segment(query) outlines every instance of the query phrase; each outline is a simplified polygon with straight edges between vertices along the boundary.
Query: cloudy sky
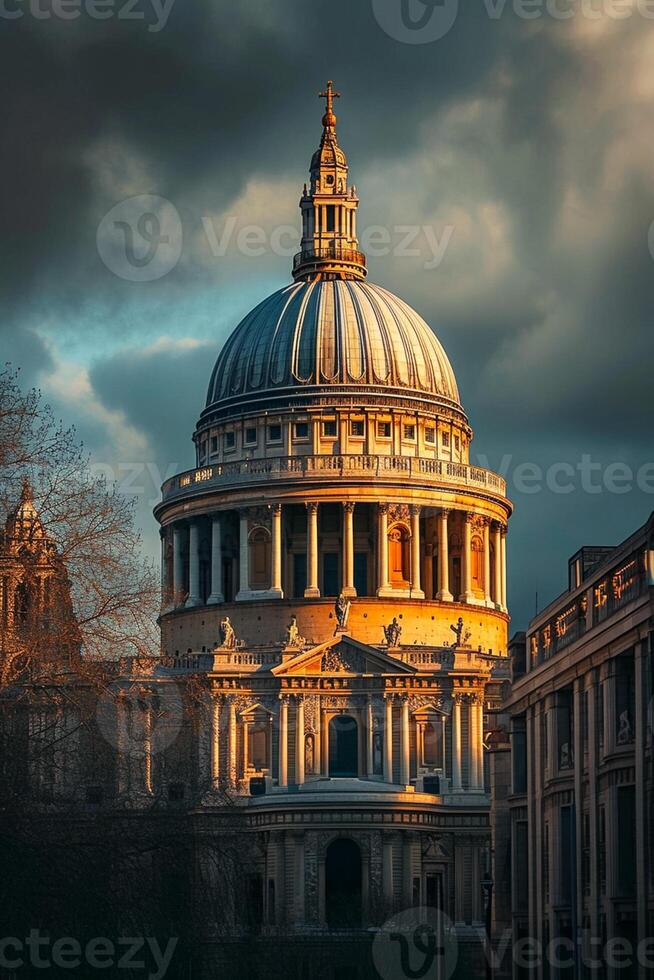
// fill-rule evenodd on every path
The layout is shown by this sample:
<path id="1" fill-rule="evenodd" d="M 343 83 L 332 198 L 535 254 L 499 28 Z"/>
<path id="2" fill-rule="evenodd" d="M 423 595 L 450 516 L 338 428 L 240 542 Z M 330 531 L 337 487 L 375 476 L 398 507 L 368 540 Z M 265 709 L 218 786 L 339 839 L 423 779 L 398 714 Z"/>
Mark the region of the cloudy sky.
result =
<path id="1" fill-rule="evenodd" d="M 257 301 L 288 281 L 299 194 L 320 132 L 319 89 L 332 77 L 343 96 L 337 106 L 340 134 L 362 202 L 359 227 L 367 234 L 370 278 L 400 294 L 430 322 L 451 357 L 475 435 L 477 461 L 505 473 L 515 508 L 510 537 L 510 599 L 516 627 L 564 588 L 567 557 L 584 543 L 616 543 L 646 520 L 654 505 L 654 454 L 651 432 L 654 280 L 654 78 L 654 5 L 642 0 L 558 0 L 425 4 L 420 0 L 145 0 L 51 5 L 52 0 L 4 0 L 0 14 L 2 264 L 0 270 L 2 356 L 21 366 L 25 381 L 39 384 L 64 420 L 75 423 L 95 461 L 137 497 L 146 548 L 156 551 L 156 530 L 149 514 L 161 479 L 194 463 L 190 437 L 205 398 L 212 363 L 230 331 Z M 145 194 L 159 223 L 132 229 L 134 254 L 141 257 L 167 235 L 155 262 L 127 265 L 111 235 L 115 219 L 131 224 Z M 407 250 L 405 226 L 421 229 Z"/>

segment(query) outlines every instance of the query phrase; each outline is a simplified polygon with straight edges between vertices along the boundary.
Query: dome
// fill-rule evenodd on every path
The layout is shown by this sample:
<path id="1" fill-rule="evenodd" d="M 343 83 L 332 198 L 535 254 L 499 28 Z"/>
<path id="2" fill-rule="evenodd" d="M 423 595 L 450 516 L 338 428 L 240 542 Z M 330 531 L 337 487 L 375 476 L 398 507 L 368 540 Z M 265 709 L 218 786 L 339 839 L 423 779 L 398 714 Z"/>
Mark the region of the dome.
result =
<path id="1" fill-rule="evenodd" d="M 445 351 L 426 322 L 407 304 L 383 287 L 359 280 L 317 278 L 312 281 L 300 280 L 272 294 L 243 319 L 226 343 L 215 365 L 208 390 L 207 409 L 222 401 L 242 398 L 276 390 L 320 386 L 381 386 L 390 393 L 393 389 L 415 393 L 460 406 L 456 380 Z"/>

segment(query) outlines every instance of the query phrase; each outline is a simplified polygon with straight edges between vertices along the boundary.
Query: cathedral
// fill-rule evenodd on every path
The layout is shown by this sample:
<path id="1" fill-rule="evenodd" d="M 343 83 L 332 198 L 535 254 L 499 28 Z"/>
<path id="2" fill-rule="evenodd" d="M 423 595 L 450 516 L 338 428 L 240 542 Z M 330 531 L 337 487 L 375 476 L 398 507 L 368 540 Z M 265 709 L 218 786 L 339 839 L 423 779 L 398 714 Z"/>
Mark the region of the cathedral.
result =
<path id="1" fill-rule="evenodd" d="M 111 757 L 91 751 L 84 736 L 59 749 L 71 761 L 48 787 L 48 767 L 39 767 L 39 785 L 51 804 L 106 811 L 130 824 L 175 819 L 179 839 L 191 848 L 187 878 L 210 899 L 195 902 L 196 976 L 271 976 L 270 954 L 285 960 L 286 977 L 376 976 L 370 961 L 372 939 L 400 912 L 424 908 L 441 910 L 457 938 L 462 976 L 474 976 L 486 920 L 491 867 L 487 743 L 508 684 L 506 572 L 506 537 L 511 508 L 502 477 L 470 463 L 471 430 L 448 357 L 430 326 L 403 300 L 370 281 L 357 237 L 358 198 L 337 133 L 332 82 L 327 83 L 321 137 L 301 196 L 302 238 L 292 266 L 292 282 L 258 304 L 237 326 L 218 355 L 195 433 L 195 467 L 166 481 L 155 513 L 161 535 L 161 656 L 148 662 L 120 660 L 113 666 L 112 695 L 97 712 L 98 738 L 113 746 Z M 232 848 L 237 851 L 236 872 L 227 875 L 223 859 Z M 5 617 L 14 609 L 4 586 Z M 242 966 L 255 949 L 263 958 Z"/>

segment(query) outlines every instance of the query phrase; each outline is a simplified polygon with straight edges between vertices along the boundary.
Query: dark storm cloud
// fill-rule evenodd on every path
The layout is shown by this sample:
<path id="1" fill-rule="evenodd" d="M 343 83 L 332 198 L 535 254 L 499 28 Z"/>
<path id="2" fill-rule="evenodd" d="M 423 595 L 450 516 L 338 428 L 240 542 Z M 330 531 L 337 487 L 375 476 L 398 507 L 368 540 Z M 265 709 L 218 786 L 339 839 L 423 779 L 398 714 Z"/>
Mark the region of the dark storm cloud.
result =
<path id="1" fill-rule="evenodd" d="M 89 374 L 95 391 L 107 408 L 123 412 L 128 423 L 144 433 L 155 453 L 152 462 L 157 461 L 166 467 L 173 463 L 182 468 L 193 465 L 190 438 L 206 399 L 206 383 L 215 351 L 214 344 L 201 344 L 190 348 L 171 345 L 143 351 L 133 350 L 115 355 L 98 363 Z"/>
<path id="2" fill-rule="evenodd" d="M 204 215 L 222 215 L 255 179 L 297 187 L 286 202 L 272 201 L 278 219 L 297 223 L 297 197 L 319 135 L 318 88 L 331 76 L 344 96 L 337 106 L 339 132 L 362 197 L 362 223 L 453 222 L 452 244 L 439 268 L 431 272 L 392 256 L 371 261 L 374 277 L 407 298 L 433 324 L 454 363 L 466 409 L 477 432 L 475 447 L 498 467 L 503 454 L 545 465 L 591 451 L 607 464 L 623 455 L 636 467 L 650 456 L 653 272 L 646 236 L 654 213 L 654 154 L 641 151 L 638 134 L 652 124 L 630 70 L 652 24 L 611 24 L 611 31 L 595 40 L 580 24 L 527 23 L 507 14 L 493 21 L 484 4 L 463 4 L 451 33 L 434 45 L 399 44 L 380 29 L 368 0 L 255 0 L 240 4 L 176 1 L 165 27 L 152 33 L 146 21 L 37 21 L 29 16 L 0 23 L 0 76 L 4 95 L 0 127 L 0 216 L 3 246 L 0 280 L 3 354 L 46 384 L 68 358 L 90 365 L 87 396 L 95 401 L 91 432 L 102 452 L 113 435 L 116 459 L 135 450 L 122 447 L 102 411 L 144 439 L 157 466 L 192 463 L 191 433 L 203 402 L 210 368 L 231 322 L 287 276 L 288 261 L 267 254 L 260 262 L 237 255 L 222 261 L 199 260 L 193 249 Z M 512 537 L 514 610 L 520 626 L 532 609 L 533 550 L 542 549 L 540 592 L 556 588 L 561 564 L 598 522 L 615 541 L 647 516 L 649 496 L 526 495 L 514 489 L 517 507 Z M 126 282 L 101 263 L 96 248 L 97 225 L 116 202 L 136 194 L 157 194 L 173 202 L 182 219 L 186 251 L 166 277 L 151 283 Z M 401 214 L 392 214 L 392 200 L 402 200 Z"/>

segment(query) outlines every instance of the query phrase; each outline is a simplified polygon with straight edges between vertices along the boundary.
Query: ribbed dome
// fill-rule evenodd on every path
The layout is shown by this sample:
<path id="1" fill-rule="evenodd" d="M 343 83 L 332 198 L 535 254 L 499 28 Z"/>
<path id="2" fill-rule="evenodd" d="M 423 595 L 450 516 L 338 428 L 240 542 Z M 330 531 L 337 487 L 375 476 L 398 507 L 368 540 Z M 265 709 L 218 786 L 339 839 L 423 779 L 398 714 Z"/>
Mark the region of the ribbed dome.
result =
<path id="1" fill-rule="evenodd" d="M 445 351 L 425 321 L 403 301 L 382 287 L 361 281 L 317 279 L 313 281 L 299 281 L 276 292 L 262 302 L 242 320 L 227 342 L 216 363 L 208 390 L 207 407 L 225 399 L 277 389 L 302 386 L 329 385 L 377 386 L 421 392 L 460 403 L 456 380 Z"/>

